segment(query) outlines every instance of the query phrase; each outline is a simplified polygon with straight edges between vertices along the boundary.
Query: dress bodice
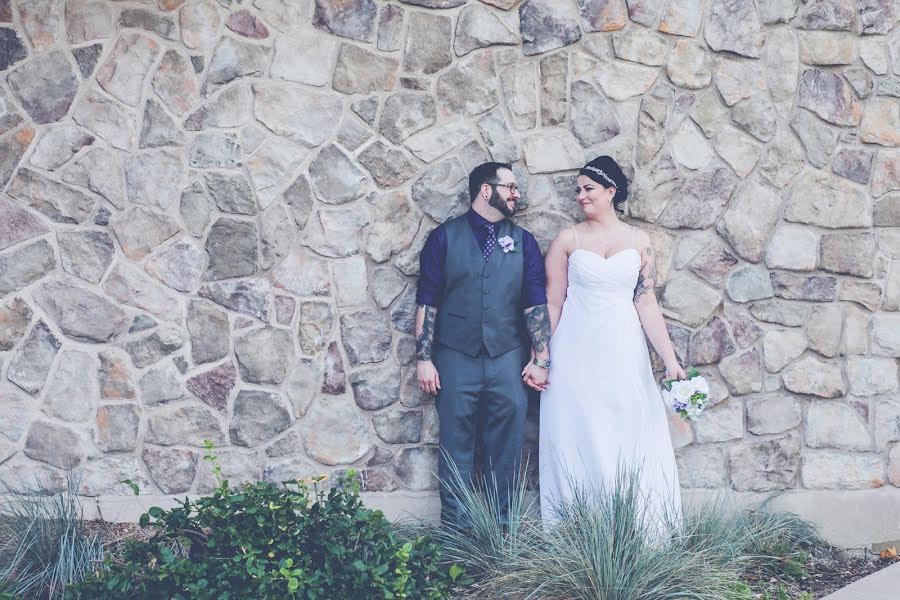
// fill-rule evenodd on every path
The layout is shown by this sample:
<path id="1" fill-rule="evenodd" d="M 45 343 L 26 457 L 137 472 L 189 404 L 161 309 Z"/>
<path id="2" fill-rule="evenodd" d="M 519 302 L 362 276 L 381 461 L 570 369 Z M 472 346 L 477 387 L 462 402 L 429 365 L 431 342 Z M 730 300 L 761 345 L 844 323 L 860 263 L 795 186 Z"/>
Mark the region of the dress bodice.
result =
<path id="1" fill-rule="evenodd" d="M 591 251 L 579 248 L 571 253 L 568 260 L 568 286 L 567 301 L 574 301 L 615 303 L 626 301 L 631 304 L 641 265 L 641 254 L 634 248 L 628 247 L 607 258 Z"/>

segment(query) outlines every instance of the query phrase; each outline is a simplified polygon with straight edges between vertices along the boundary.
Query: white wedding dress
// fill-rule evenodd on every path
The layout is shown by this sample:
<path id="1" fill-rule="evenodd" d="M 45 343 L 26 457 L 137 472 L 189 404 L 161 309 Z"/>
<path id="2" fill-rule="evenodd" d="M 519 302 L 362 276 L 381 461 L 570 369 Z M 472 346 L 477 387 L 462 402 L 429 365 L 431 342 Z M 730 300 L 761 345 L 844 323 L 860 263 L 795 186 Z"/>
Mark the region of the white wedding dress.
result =
<path id="1" fill-rule="evenodd" d="M 678 476 L 665 407 L 652 372 L 645 336 L 633 302 L 633 295 L 641 264 L 641 254 L 631 246 L 607 258 L 579 247 L 569 256 L 567 297 L 550 345 L 551 364 L 548 389 L 542 393 L 540 411 L 539 468 L 542 518 L 547 525 L 555 522 L 554 503 L 571 498 L 573 486 L 597 490 L 608 489 L 614 483 L 620 463 L 627 469 L 641 468 L 640 491 L 652 515 L 680 516 L 681 506 Z"/>

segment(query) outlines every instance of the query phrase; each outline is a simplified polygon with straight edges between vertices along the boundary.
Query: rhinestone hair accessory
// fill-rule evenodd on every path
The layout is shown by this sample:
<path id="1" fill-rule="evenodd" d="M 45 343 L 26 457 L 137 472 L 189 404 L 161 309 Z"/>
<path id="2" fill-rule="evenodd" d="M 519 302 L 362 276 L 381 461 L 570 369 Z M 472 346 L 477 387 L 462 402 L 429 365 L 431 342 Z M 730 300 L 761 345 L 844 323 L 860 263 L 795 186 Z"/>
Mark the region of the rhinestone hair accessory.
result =
<path id="1" fill-rule="evenodd" d="M 587 170 L 594 172 L 598 174 L 612 186 L 618 188 L 619 187 L 605 172 L 598 168 L 591 166 L 586 166 L 582 169 Z"/>

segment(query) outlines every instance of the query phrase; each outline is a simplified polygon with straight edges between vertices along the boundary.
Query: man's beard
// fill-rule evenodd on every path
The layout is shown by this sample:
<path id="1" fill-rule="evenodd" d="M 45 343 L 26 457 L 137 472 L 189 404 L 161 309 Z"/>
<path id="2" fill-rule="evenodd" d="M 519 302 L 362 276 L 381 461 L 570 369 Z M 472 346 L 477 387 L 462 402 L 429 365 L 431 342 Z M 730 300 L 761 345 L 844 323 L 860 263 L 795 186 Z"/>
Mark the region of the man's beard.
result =
<path id="1" fill-rule="evenodd" d="M 515 206 L 511 209 L 508 207 L 507 201 L 503 200 L 498 191 L 495 187 L 492 187 L 492 194 L 488 201 L 489 205 L 500 211 L 507 218 L 513 217 L 516 211 Z"/>

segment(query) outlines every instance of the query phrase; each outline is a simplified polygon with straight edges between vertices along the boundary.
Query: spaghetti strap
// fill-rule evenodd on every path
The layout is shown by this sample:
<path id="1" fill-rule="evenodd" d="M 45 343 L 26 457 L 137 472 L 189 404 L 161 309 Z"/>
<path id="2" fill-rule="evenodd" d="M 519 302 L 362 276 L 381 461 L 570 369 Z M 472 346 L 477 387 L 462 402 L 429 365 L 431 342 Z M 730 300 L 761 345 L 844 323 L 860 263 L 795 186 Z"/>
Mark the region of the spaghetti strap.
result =
<path id="1" fill-rule="evenodd" d="M 574 225 L 570 225 L 571 230 L 572 229 L 574 237 L 575 237 L 576 245 L 576 249 L 580 248 L 580 244 L 578 236 L 577 231 Z"/>
<path id="2" fill-rule="evenodd" d="M 630 247 L 634 247 L 635 234 L 636 230 L 635 226 L 633 225 L 632 224 L 631 229 L 632 229 Z"/>

